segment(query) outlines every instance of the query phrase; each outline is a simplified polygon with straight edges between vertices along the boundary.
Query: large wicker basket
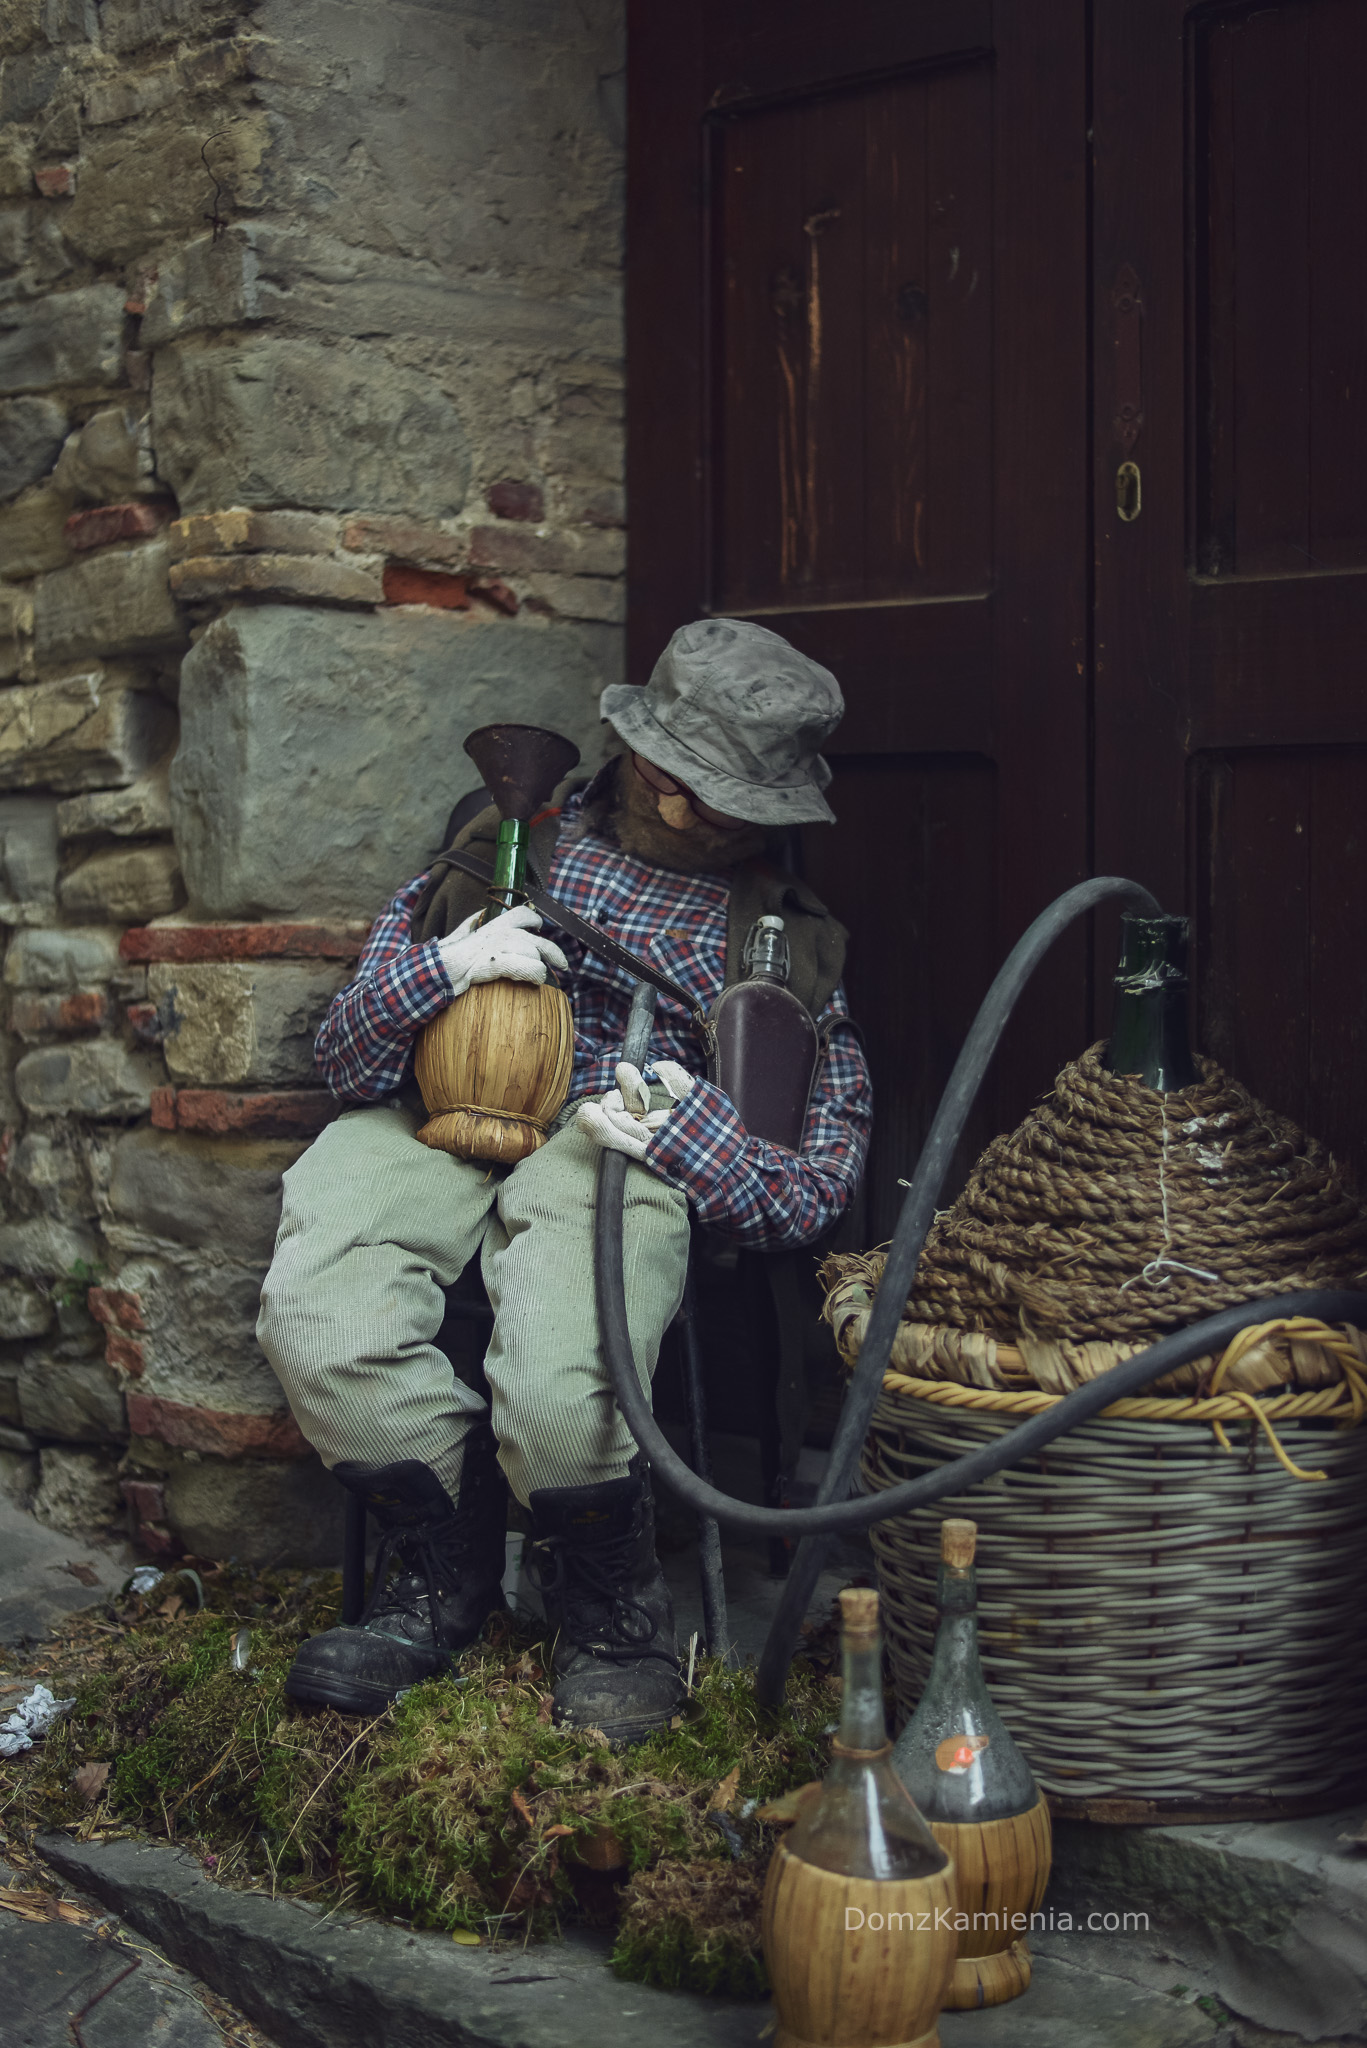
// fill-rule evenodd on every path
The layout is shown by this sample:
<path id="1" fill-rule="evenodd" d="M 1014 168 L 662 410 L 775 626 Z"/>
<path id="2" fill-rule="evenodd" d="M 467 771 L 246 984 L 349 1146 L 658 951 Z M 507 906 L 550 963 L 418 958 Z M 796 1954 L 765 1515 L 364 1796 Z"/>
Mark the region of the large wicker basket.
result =
<path id="1" fill-rule="evenodd" d="M 1367 1781 L 1367 1696 L 1362 1659 L 1364 1566 L 1367 1562 L 1367 1427 L 1353 1427 L 1362 1403 L 1347 1383 L 1258 1401 L 1276 1437 L 1251 1416 L 1248 1398 L 1121 1400 L 1029 1461 L 932 1508 L 876 1525 L 872 1533 L 901 1714 L 915 1707 L 930 1666 L 940 1519 L 960 1514 L 977 1522 L 982 1656 L 991 1691 L 1057 1813 L 1110 1821 L 1225 1819 L 1323 1811 L 1361 1794 Z M 1045 1393 L 964 1386 L 888 1373 L 864 1451 L 865 1484 L 884 1489 L 988 1442 L 1056 1398 Z M 1278 1458 L 1277 1442 L 1294 1465 L 1325 1477 L 1295 1477 Z M 1229 1449 L 1212 1433 L 1220 1421 Z"/>

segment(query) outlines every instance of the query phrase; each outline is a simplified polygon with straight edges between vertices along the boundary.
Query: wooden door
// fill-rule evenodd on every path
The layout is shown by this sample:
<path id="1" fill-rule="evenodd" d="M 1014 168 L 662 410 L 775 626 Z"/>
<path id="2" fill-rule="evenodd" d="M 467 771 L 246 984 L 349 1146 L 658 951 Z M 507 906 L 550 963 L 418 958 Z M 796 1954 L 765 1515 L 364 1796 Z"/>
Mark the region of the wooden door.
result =
<path id="1" fill-rule="evenodd" d="M 1358 0 L 1189 6 L 1182 0 L 1095 0 L 1096 858 L 1099 866 L 1138 873 L 1170 907 L 1193 912 L 1198 952 L 1198 1041 L 1265 1099 L 1331 1142 L 1367 1175 L 1367 1094 L 1361 1082 L 1367 978 L 1361 907 L 1367 899 L 1367 692 L 1362 684 L 1367 615 L 1367 325 L 1363 288 L 1367 183 L 1367 8 Z M 1128 461 L 1139 473 L 1138 516 L 1117 516 L 1116 471 Z"/>
<path id="2" fill-rule="evenodd" d="M 702 0 L 684 9 L 638 0 L 630 14 L 629 302 L 630 675 L 641 683 L 673 628 L 708 612 L 758 619 L 832 667 L 849 707 L 830 749 L 838 825 L 805 834 L 805 872 L 852 930 L 848 988 L 869 1040 L 878 1102 L 866 1238 L 885 1236 L 955 1052 L 1004 949 L 1042 906 L 1088 871 L 1088 589 L 1086 21 L 1082 0 L 872 0 L 843 11 L 811 0 Z M 1081 934 L 1052 961 L 1017 1021 L 966 1153 L 1017 1116 L 1086 1037 L 1085 947 Z"/>

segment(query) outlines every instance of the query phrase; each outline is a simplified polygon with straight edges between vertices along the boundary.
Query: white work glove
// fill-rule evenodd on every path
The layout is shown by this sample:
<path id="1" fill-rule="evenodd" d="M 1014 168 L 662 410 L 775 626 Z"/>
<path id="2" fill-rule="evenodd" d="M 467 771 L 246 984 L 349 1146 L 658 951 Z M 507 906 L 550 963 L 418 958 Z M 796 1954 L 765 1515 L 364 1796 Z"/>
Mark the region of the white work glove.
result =
<path id="1" fill-rule="evenodd" d="M 560 948 L 550 939 L 539 936 L 542 919 L 531 907 L 523 904 L 503 913 L 480 929 L 478 911 L 438 943 L 438 951 L 457 998 L 472 985 L 502 978 L 540 984 L 546 981 L 547 965 L 566 971 L 569 964 Z"/>
<path id="2" fill-rule="evenodd" d="M 603 1148 L 619 1151 L 641 1162 L 651 1141 L 673 1110 L 651 1110 L 649 1090 L 639 1070 L 632 1063 L 618 1062 L 616 1069 L 617 1086 L 597 1102 L 585 1102 L 577 1111 L 577 1123 Z M 655 1075 L 676 1104 L 685 1099 L 695 1079 L 675 1061 L 663 1060 L 655 1062 Z"/>

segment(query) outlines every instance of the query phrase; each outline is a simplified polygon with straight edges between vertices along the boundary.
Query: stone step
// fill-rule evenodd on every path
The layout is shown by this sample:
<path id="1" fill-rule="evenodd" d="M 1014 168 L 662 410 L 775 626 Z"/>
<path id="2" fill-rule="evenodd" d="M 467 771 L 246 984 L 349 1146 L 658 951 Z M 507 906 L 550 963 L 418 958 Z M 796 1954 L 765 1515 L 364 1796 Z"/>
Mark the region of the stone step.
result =
<path id="1" fill-rule="evenodd" d="M 1367 1850 L 1344 1842 L 1367 1823 L 1367 1804 L 1327 1815 L 1295 1820 L 1217 1825 L 1126 1827 L 1067 1822 L 1056 1825 L 1054 1874 L 1047 1904 L 1084 1922 L 1089 1914 L 1118 1915 L 1131 1969 L 1140 1982 L 1183 1982 L 1236 2017 L 1300 2041 L 1367 2039 Z M 1093 1958 L 1110 1953 L 1104 1931 L 1090 1937 Z M 1142 1931 L 1126 1915 L 1145 1918 Z"/>
<path id="2" fill-rule="evenodd" d="M 714 1999 L 623 1983 L 607 1967 L 605 1941 L 578 1931 L 562 1941 L 496 1950 L 459 1948 L 445 1936 L 218 1887 L 189 1855 L 166 1844 L 127 1840 L 85 1844 L 57 1835 L 41 1838 L 38 1850 L 66 1883 L 100 1903 L 247 2015 L 284 2048 L 373 2048 L 376 2041 L 422 2041 L 425 2048 L 601 2048 L 608 2042 L 649 2038 L 653 2048 L 741 2048 L 773 2038 L 771 2004 Z M 1191 1978 L 1127 1937 L 1054 1930 L 1037 1937 L 1035 1980 L 1028 1994 L 1008 2007 L 941 2017 L 942 2048 L 1283 2048 L 1289 2039 L 1243 2024 Z"/>

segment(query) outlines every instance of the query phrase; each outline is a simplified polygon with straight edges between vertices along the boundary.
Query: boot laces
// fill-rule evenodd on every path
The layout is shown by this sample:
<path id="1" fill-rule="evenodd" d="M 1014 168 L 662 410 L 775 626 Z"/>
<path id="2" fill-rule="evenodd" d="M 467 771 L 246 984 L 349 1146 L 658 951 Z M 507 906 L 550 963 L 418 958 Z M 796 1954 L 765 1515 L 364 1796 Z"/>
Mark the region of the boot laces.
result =
<path id="1" fill-rule="evenodd" d="M 528 1573 L 544 1598 L 563 1597 L 560 1638 L 601 1661 L 628 1663 L 653 1658 L 674 1666 L 678 1661 L 665 1647 L 652 1647 L 659 1630 L 659 1620 L 643 1602 L 624 1591 L 639 1555 L 638 1538 L 630 1531 L 588 1550 L 558 1535 L 542 1539 L 528 1558 Z"/>
<path id="2" fill-rule="evenodd" d="M 461 1516 L 457 1515 L 416 1525 L 394 1524 L 382 1534 L 377 1551 L 371 1591 L 358 1625 L 363 1628 L 373 1620 L 403 1614 L 429 1627 L 434 1648 L 440 1649 L 438 1618 L 441 1578 L 450 1575 L 450 1554 L 461 1534 Z M 390 1570 L 397 1559 L 400 1573 L 391 1579 Z"/>

